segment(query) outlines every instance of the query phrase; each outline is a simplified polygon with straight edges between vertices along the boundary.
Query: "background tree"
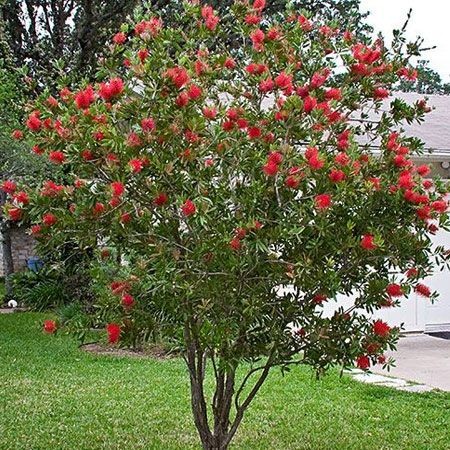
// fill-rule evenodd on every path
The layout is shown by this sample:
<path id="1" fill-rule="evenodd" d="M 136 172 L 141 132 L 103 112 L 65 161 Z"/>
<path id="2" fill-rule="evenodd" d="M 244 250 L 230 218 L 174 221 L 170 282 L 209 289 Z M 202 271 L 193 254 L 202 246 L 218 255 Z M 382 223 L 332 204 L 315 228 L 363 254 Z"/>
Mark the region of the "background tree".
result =
<path id="1" fill-rule="evenodd" d="M 443 262 L 443 249 L 432 249 L 428 233 L 448 224 L 446 188 L 440 181 L 423 180 L 430 168 L 413 164 L 411 158 L 424 144 L 400 133 L 402 121 L 421 121 L 427 109 L 424 101 L 410 105 L 395 99 L 387 110 L 381 106 L 408 60 L 412 47 L 397 39 L 392 52 L 379 41 L 369 46 L 357 41 L 351 30 L 338 30 L 335 23 L 314 22 L 291 12 L 280 22 L 262 14 L 265 2 L 257 0 L 251 5 L 236 1 L 231 10 L 232 19 L 222 23 L 214 9 L 185 3 L 185 12 L 172 27 L 164 27 L 157 16 L 137 17 L 136 23 L 126 25 L 113 37 L 112 58 L 103 62 L 102 84 L 83 84 L 74 90 L 63 88 L 57 100 L 43 94 L 30 112 L 26 123 L 44 157 L 71 170 L 71 182 L 48 191 L 27 189 L 27 201 L 13 194 L 5 210 L 12 219 L 33 221 L 32 232 L 43 240 L 63 244 L 74 241 L 82 248 L 121 244 L 133 258 L 128 279 L 112 279 L 109 288 L 116 301 L 107 330 L 109 342 L 117 344 L 141 311 L 154 311 L 171 322 L 170 336 L 181 348 L 189 374 L 194 421 L 204 449 L 226 449 L 233 438 L 247 409 L 273 367 L 287 368 L 307 363 L 321 373 L 336 363 L 347 367 L 355 361 L 363 369 L 384 360 L 383 351 L 394 346 L 399 332 L 367 314 L 399 303 L 398 299 L 414 289 L 425 297 L 436 297 L 419 280 L 431 271 L 433 259 Z M 333 314 L 323 314 L 323 305 L 341 295 L 354 294 L 354 304 L 347 310 L 337 305 Z M 240 59 L 235 59 L 226 45 L 230 32 L 239 37 Z M 354 121 L 368 108 L 380 112 L 379 123 Z M 207 368 L 213 373 L 213 391 L 210 397 L 204 381 Z M 368 149 L 379 142 L 380 155 L 372 155 Z"/>
<path id="2" fill-rule="evenodd" d="M 417 78 L 414 80 L 402 79 L 396 90 L 404 92 L 415 92 L 423 94 L 429 94 L 450 95 L 450 83 L 445 83 L 439 73 L 429 67 L 429 60 L 419 60 L 416 67 L 417 73 Z"/>

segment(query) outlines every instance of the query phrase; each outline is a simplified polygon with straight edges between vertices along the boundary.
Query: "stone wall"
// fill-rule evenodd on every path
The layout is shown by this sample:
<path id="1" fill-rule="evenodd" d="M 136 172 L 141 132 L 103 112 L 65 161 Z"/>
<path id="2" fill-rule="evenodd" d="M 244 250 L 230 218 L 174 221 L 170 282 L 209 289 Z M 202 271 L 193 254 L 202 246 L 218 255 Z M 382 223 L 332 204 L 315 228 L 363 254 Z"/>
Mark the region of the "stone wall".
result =
<path id="1" fill-rule="evenodd" d="M 34 250 L 35 246 L 35 241 L 33 237 L 27 234 L 26 229 L 22 228 L 17 228 L 12 230 L 11 229 L 12 251 L 15 271 L 19 271 L 25 269 L 27 266 L 27 261 L 29 257 L 35 256 Z M 2 250 L 0 245 L 0 276 L 4 276 L 4 266 Z"/>

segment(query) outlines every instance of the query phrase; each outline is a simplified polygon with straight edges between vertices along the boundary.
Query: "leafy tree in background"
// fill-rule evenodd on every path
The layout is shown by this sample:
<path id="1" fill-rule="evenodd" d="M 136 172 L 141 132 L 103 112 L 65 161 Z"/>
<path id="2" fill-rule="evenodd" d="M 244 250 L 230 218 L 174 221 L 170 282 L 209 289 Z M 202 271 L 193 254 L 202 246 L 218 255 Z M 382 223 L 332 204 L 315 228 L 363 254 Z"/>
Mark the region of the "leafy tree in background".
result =
<path id="1" fill-rule="evenodd" d="M 179 20 L 179 16 L 182 12 L 182 2 L 174 3 L 169 0 L 155 0 L 148 2 L 136 0 L 93 1 L 88 0 L 3 0 L 0 7 L 0 20 L 16 65 L 20 66 L 25 62 L 30 76 L 51 88 L 56 80 L 63 74 L 70 79 L 75 79 L 81 75 L 92 79 L 95 73 L 98 57 L 103 54 L 105 46 L 114 30 L 123 22 L 136 6 L 150 7 L 161 16 L 165 23 L 172 24 Z M 300 8 L 315 18 L 321 18 L 338 23 L 342 28 L 351 28 L 358 33 L 365 33 L 370 30 L 364 20 L 366 16 L 359 12 L 359 0 L 308 0 L 289 2 L 285 0 L 275 0 L 268 5 L 269 14 L 282 13 L 288 3 Z M 212 3 L 225 18 L 233 0 L 216 0 Z"/>
<path id="2" fill-rule="evenodd" d="M 396 90 L 406 92 L 415 92 L 423 94 L 431 94 L 450 95 L 450 83 L 444 83 L 439 73 L 429 67 L 429 61 L 425 60 L 420 60 L 416 66 L 417 74 L 417 78 L 413 80 L 402 79 L 402 80 L 397 87 Z"/>
<path id="3" fill-rule="evenodd" d="M 71 181 L 45 190 L 28 188 L 19 196 L 13 189 L 5 211 L 15 221 L 33 221 L 32 232 L 44 242 L 64 243 L 75 241 L 82 248 L 120 244 L 133 258 L 128 279 L 111 279 L 108 287 L 115 301 L 107 331 L 110 344 L 120 343 L 125 330 L 143 310 L 154 310 L 173 324 L 169 335 L 181 348 L 189 374 L 194 421 L 204 449 L 227 449 L 248 408 L 273 368 L 308 364 L 321 373 L 333 365 L 368 367 L 372 364 L 386 362 L 382 352 L 394 346 L 399 332 L 367 314 L 385 307 L 395 307 L 413 288 L 424 297 L 436 298 L 421 281 L 445 255 L 430 245 L 429 232 L 448 225 L 446 187 L 439 181 L 423 180 L 430 172 L 428 166 L 415 166 L 411 159 L 424 145 L 400 132 L 403 121 L 421 121 L 428 109 L 424 101 L 410 105 L 396 99 L 386 111 L 382 104 L 408 63 L 411 47 L 395 41 L 393 52 L 378 42 L 364 45 L 348 30 L 338 30 L 334 23 L 315 22 L 292 12 L 279 21 L 263 15 L 264 0 L 251 3 L 235 2 L 225 23 L 213 8 L 186 3 L 178 24 L 164 28 L 158 16 L 140 16 L 113 36 L 112 57 L 102 63 L 107 77 L 101 84 L 62 88 L 57 98 L 42 95 L 30 111 L 25 125 L 45 158 L 70 170 Z M 323 307 L 341 295 L 354 294 L 354 304 L 347 309 L 335 304 L 334 314 L 323 314 Z M 367 109 L 381 112 L 379 123 L 357 122 L 354 117 Z M 226 44 L 231 33 L 239 38 L 239 60 Z M 204 378 L 208 367 L 213 375 L 212 395 Z M 370 143 L 379 143 L 379 155 L 370 154 Z"/>

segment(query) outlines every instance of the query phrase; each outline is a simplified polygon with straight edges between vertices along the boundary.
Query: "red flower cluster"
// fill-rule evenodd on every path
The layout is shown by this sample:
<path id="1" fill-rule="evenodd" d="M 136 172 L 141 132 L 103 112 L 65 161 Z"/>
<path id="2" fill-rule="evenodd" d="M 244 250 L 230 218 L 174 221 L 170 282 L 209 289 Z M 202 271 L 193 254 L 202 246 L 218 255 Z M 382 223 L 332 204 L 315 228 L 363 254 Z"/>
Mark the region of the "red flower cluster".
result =
<path id="1" fill-rule="evenodd" d="M 189 199 L 187 199 L 183 204 L 181 207 L 182 212 L 185 217 L 188 217 L 195 214 L 196 212 L 196 207 L 194 203 Z"/>
<path id="2" fill-rule="evenodd" d="M 106 329 L 108 337 L 108 341 L 110 344 L 114 344 L 118 343 L 120 339 L 121 329 L 120 325 L 116 323 L 109 323 L 106 327 Z"/>
<path id="3" fill-rule="evenodd" d="M 53 320 L 45 320 L 43 325 L 43 329 L 45 333 L 50 334 L 54 334 L 57 330 L 57 326 L 55 321 Z"/>
<path id="4" fill-rule="evenodd" d="M 283 160 L 283 155 L 279 152 L 271 152 L 268 156 L 266 164 L 262 168 L 264 173 L 268 176 L 274 176 L 278 173 L 280 164 L 281 164 Z"/>
<path id="5" fill-rule="evenodd" d="M 214 31 L 218 24 L 220 19 L 219 18 L 215 13 L 212 7 L 208 5 L 206 5 L 202 7 L 201 12 L 202 18 L 204 19 L 205 25 L 209 30 Z"/>
<path id="6" fill-rule="evenodd" d="M 117 77 L 110 80 L 109 82 L 100 84 L 98 91 L 99 96 L 105 100 L 105 101 L 109 101 L 115 97 L 119 96 L 123 92 L 124 88 L 124 83 L 121 78 Z"/>
<path id="7" fill-rule="evenodd" d="M 374 250 L 378 247 L 377 246 L 374 241 L 374 236 L 370 234 L 366 234 L 362 237 L 360 245 L 363 249 L 368 250 Z"/>
<path id="8" fill-rule="evenodd" d="M 331 206 L 332 202 L 332 198 L 330 194 L 320 194 L 315 197 L 315 205 L 317 209 L 321 210 L 325 210 L 329 208 Z"/>
<path id="9" fill-rule="evenodd" d="M 381 320 L 376 320 L 373 324 L 373 330 L 374 334 L 380 337 L 384 338 L 388 337 L 391 331 L 391 329 L 389 325 Z"/>
<path id="10" fill-rule="evenodd" d="M 75 99 L 74 97 L 75 103 L 77 108 L 85 110 L 89 108 L 91 104 L 95 101 L 95 95 L 93 87 L 89 85 L 83 90 L 81 90 L 75 94 Z"/>

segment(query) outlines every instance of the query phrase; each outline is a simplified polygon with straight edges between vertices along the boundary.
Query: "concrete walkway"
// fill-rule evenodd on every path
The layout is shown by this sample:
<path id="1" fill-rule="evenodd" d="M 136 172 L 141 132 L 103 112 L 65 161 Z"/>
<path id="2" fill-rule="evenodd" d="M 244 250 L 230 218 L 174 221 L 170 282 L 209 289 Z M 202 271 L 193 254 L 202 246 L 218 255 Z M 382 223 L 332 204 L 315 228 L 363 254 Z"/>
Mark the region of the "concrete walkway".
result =
<path id="1" fill-rule="evenodd" d="M 396 352 L 388 352 L 386 356 L 392 356 L 396 361 L 396 367 L 392 368 L 389 372 L 384 371 L 380 368 L 374 367 L 373 372 L 380 374 L 399 378 L 417 383 L 422 384 L 445 391 L 450 391 L 450 340 L 433 337 L 423 334 L 409 335 L 400 339 Z"/>

